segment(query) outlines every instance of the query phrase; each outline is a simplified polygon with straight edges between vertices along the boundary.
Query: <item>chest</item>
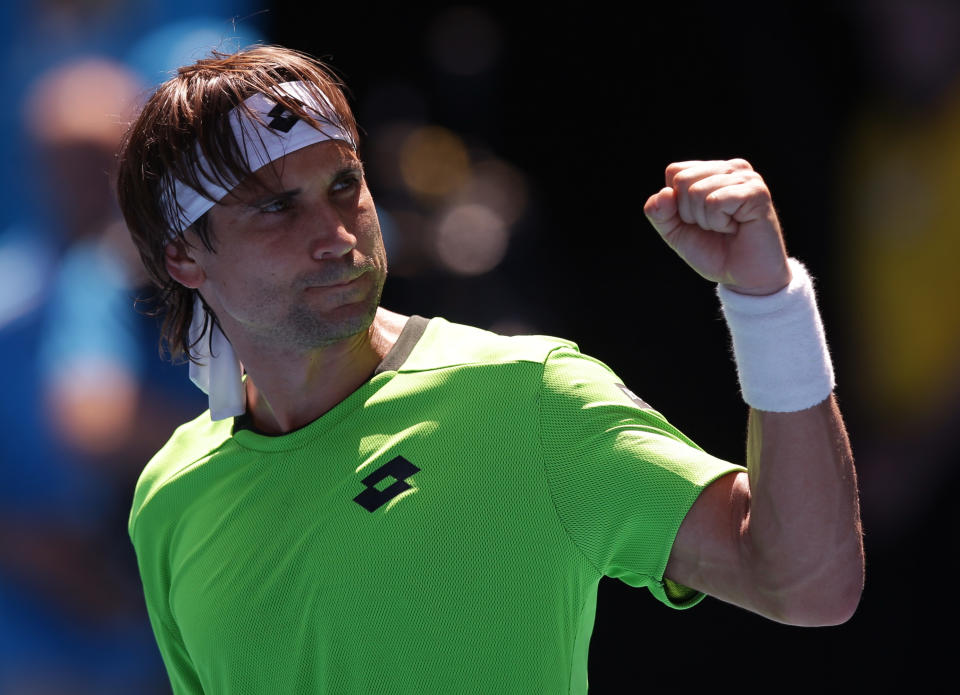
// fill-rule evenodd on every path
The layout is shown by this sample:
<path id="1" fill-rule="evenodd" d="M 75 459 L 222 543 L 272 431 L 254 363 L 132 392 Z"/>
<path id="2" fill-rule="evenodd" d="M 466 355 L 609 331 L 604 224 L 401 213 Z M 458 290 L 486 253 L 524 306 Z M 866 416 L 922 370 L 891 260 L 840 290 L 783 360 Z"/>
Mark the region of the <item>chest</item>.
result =
<path id="1" fill-rule="evenodd" d="M 577 568 L 568 561 L 569 546 L 557 521 L 533 436 L 519 437 L 485 426 L 448 431 L 438 421 L 419 417 L 403 426 L 353 437 L 332 438 L 300 450 L 246 455 L 193 502 L 182 517 L 171 546 L 170 606 L 189 652 L 198 662 L 233 673 L 245 667 L 293 669 L 303 653 L 323 672 L 343 670 L 332 665 L 372 659 L 395 660 L 412 642 L 431 653 L 469 654 L 479 626 L 500 625 L 504 638 L 521 639 L 514 622 L 531 628 L 578 614 Z M 546 586 L 561 599 L 548 605 L 541 600 Z"/>

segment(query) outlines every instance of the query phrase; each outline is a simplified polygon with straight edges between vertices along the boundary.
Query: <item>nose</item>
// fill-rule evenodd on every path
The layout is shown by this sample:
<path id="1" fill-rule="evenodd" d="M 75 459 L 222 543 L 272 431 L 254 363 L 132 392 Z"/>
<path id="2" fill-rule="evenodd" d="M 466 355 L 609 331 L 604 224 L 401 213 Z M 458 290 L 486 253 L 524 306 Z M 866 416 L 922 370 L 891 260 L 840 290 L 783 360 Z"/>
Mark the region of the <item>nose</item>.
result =
<path id="1" fill-rule="evenodd" d="M 351 232 L 348 222 L 340 213 L 335 206 L 328 204 L 316 205 L 311 211 L 310 220 L 311 232 L 309 236 L 310 251 L 311 257 L 317 260 L 325 260 L 339 258 L 348 254 L 357 246 L 357 237 Z"/>

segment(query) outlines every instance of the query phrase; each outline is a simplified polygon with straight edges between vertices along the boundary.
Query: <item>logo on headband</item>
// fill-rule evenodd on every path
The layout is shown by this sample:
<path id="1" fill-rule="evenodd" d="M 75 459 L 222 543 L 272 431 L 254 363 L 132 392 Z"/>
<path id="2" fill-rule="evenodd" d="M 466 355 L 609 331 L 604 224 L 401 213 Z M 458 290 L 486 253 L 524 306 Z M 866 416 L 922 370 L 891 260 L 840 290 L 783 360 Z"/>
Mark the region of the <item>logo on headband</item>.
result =
<path id="1" fill-rule="evenodd" d="M 299 119 L 301 118 L 279 103 L 266 115 L 273 119 L 267 125 L 272 129 L 277 130 L 285 133 L 289 132 Z"/>

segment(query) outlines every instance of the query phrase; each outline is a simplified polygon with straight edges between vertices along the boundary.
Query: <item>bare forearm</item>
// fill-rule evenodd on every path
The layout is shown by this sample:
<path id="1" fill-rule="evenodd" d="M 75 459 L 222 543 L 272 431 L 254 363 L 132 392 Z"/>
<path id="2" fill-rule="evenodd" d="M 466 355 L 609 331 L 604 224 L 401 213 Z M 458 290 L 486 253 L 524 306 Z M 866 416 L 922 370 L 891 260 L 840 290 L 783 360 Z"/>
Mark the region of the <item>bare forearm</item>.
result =
<path id="1" fill-rule="evenodd" d="M 796 624 L 826 624 L 846 621 L 858 602 L 863 582 L 863 554 L 856 477 L 850 446 L 839 410 L 832 396 L 819 405 L 798 412 L 778 413 L 750 410 L 747 459 L 750 488 L 749 515 L 742 534 L 745 559 L 754 576 L 757 599 L 766 606 L 774 618 Z"/>
<path id="2" fill-rule="evenodd" d="M 701 276 L 717 284 L 725 318 L 730 329 L 743 397 L 751 407 L 748 443 L 748 472 L 723 476 L 707 487 L 689 510 L 677 534 L 665 573 L 669 578 L 774 619 L 800 625 L 831 624 L 846 621 L 858 603 L 863 580 L 863 558 L 855 473 L 850 449 L 840 413 L 831 394 L 835 380 L 810 276 L 803 264 L 788 257 L 770 192 L 761 176 L 743 159 L 720 161 L 684 161 L 666 166 L 664 187 L 646 201 L 645 214 L 667 244 Z"/>

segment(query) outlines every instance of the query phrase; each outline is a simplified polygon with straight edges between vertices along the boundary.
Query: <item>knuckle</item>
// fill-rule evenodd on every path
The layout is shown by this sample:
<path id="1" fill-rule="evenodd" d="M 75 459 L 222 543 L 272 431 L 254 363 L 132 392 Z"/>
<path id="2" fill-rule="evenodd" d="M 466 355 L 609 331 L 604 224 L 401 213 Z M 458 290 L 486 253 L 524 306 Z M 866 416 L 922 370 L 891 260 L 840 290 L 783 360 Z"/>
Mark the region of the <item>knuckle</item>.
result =
<path id="1" fill-rule="evenodd" d="M 706 194 L 704 198 L 705 202 L 709 205 L 713 205 L 718 204 L 722 201 L 722 195 L 719 189 L 710 191 Z"/>
<path id="2" fill-rule="evenodd" d="M 766 183 L 760 174 L 752 170 L 742 174 L 743 178 L 743 183 L 748 185 L 753 193 L 753 191 L 759 192 L 762 189 L 766 191 L 767 187 Z"/>
<path id="3" fill-rule="evenodd" d="M 753 193 L 756 198 L 767 201 L 772 199 L 769 189 L 766 184 L 761 178 L 758 177 L 753 183 Z"/>
<path id="4" fill-rule="evenodd" d="M 677 171 L 674 177 L 674 181 L 675 185 L 682 186 L 689 189 L 694 181 L 693 173 L 688 169 Z"/>
<path id="5" fill-rule="evenodd" d="M 732 169 L 737 170 L 748 170 L 753 171 L 752 165 L 746 160 L 742 158 L 735 158 L 728 160 L 728 164 Z"/>
<path id="6" fill-rule="evenodd" d="M 689 195 L 693 198 L 709 201 L 711 196 L 716 190 L 715 186 L 709 182 L 704 180 L 699 180 L 691 183 L 688 189 Z"/>

